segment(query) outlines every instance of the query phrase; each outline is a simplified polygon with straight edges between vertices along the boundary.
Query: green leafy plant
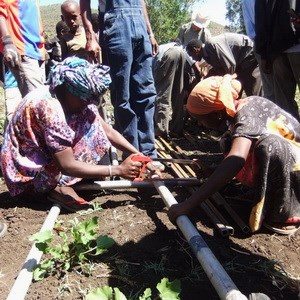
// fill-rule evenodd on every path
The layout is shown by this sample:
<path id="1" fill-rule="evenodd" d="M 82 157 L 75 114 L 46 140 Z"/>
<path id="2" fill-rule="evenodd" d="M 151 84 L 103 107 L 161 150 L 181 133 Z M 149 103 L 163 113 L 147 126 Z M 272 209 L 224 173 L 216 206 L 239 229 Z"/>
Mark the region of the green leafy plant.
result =
<path id="1" fill-rule="evenodd" d="M 53 232 L 49 231 L 40 232 L 35 234 L 30 237 L 30 240 L 36 242 L 36 247 L 45 254 L 51 257 L 44 260 L 34 268 L 33 275 L 33 279 L 37 281 L 41 280 L 48 275 L 68 271 L 78 266 L 83 271 L 89 269 L 84 267 L 93 256 L 97 256 L 104 253 L 115 243 L 113 239 L 105 235 L 97 236 L 96 230 L 98 226 L 98 217 L 93 217 L 92 219 L 80 222 L 75 218 L 70 221 L 71 227 L 72 228 L 66 229 L 61 226 L 57 229 L 58 235 L 56 236 Z M 54 244 L 54 239 L 59 241 Z"/>
<path id="2" fill-rule="evenodd" d="M 168 278 L 163 278 L 160 283 L 158 283 L 156 287 L 159 292 L 159 299 L 164 300 L 180 300 L 179 295 L 181 291 L 181 284 L 179 280 L 175 279 L 174 281 L 170 282 Z M 106 286 L 99 288 L 95 289 L 89 292 L 86 297 L 86 300 L 127 300 L 124 294 L 117 288 L 113 288 L 108 286 Z M 139 298 L 139 300 L 151 300 L 152 292 L 150 288 L 147 288 L 144 292 Z"/>

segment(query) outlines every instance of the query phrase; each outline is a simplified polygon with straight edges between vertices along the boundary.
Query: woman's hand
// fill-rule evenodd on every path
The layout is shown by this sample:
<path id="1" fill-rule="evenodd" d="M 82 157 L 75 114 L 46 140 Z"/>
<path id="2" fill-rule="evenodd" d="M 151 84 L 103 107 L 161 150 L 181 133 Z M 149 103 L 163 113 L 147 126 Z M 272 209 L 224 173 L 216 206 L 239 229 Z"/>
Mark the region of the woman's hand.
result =
<path id="1" fill-rule="evenodd" d="M 191 213 L 192 209 L 187 200 L 184 202 L 172 205 L 169 209 L 167 213 L 170 220 L 175 226 L 177 217 L 181 216 L 182 215 L 188 215 Z"/>
<path id="2" fill-rule="evenodd" d="M 142 163 L 137 161 L 133 161 L 132 158 L 134 155 L 138 155 L 136 153 L 129 156 L 118 166 L 119 170 L 119 173 L 116 175 L 132 180 L 138 177 L 142 166 Z"/>

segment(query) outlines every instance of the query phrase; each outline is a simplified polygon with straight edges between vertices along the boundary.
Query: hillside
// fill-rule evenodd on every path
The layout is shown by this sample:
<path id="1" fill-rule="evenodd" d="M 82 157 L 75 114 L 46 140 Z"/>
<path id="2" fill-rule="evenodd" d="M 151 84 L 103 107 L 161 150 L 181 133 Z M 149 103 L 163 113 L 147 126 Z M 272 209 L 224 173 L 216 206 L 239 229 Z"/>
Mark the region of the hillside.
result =
<path id="1" fill-rule="evenodd" d="M 50 38 L 54 36 L 55 34 L 55 27 L 57 22 L 61 20 L 60 4 L 52 4 L 54 5 L 40 6 L 42 18 L 46 35 Z M 212 21 L 209 26 L 208 28 L 212 34 L 213 36 L 221 33 L 225 31 L 225 27 L 221 25 Z"/>
<path id="2" fill-rule="evenodd" d="M 62 20 L 61 19 L 60 4 L 52 4 L 54 5 L 41 6 L 40 9 L 46 35 L 47 36 L 50 38 L 54 36 L 55 36 L 55 27 L 58 21 Z"/>
<path id="3" fill-rule="evenodd" d="M 214 36 L 220 34 L 226 31 L 227 31 L 224 26 L 215 22 L 211 21 L 208 27 L 208 28 L 210 31 L 213 37 Z"/>

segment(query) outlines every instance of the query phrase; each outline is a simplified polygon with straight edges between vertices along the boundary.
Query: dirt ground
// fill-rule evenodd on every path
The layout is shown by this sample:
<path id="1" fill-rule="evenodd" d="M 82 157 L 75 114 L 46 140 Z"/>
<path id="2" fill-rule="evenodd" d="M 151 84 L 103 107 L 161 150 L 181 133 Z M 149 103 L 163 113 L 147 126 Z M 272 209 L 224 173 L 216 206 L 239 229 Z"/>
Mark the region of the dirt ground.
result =
<path id="1" fill-rule="evenodd" d="M 99 233 L 108 235 L 114 239 L 116 243 L 106 254 L 93 261 L 93 269 L 89 277 L 75 271 L 50 277 L 30 285 L 26 299 L 84 299 L 87 292 L 93 288 L 105 285 L 118 288 L 126 295 L 127 299 L 136 299 L 149 286 L 155 295 L 156 285 L 165 276 L 171 281 L 178 278 L 181 282 L 181 290 L 180 299 L 188 300 L 203 299 L 219 299 L 219 297 L 182 234 L 167 218 L 165 204 L 157 193 L 153 195 L 144 190 L 129 189 L 123 190 L 105 191 L 107 192 L 84 192 L 83 196 L 93 202 L 99 203 L 103 209 L 88 216 L 62 211 L 58 219 L 65 221 L 76 218 L 83 220 L 95 215 L 99 217 Z M 244 234 L 227 215 L 227 217 L 235 231 L 233 236 L 223 237 L 216 231 L 204 212 L 199 209 L 191 220 L 218 260 L 241 292 L 248 297 L 250 293 L 258 292 L 266 294 L 272 299 L 299 299 L 300 249 L 300 234 L 289 236 L 281 236 L 263 229 L 260 233 L 252 235 Z M 0 184 L 0 218 L 8 224 L 8 234 L 0 240 L 0 257 L 1 261 L 0 274 L 0 299 L 6 299 L 32 245 L 28 237 L 39 231 L 52 204 L 43 199 L 25 199 L 18 203 L 12 203 L 2 178 Z M 236 212 L 247 222 L 250 206 L 247 192 L 233 182 L 220 192 Z M 169 188 L 178 202 L 184 200 L 189 194 L 184 187 Z M 197 150 L 207 151 L 209 142 L 203 142 L 202 148 Z M 189 154 L 193 148 L 185 141 L 185 149 Z M 172 176 L 171 169 L 165 169 Z"/>
<path id="2" fill-rule="evenodd" d="M 165 277 L 172 281 L 179 278 L 181 285 L 180 300 L 219 299 L 219 297 L 182 234 L 168 219 L 164 202 L 155 190 L 151 195 L 147 190 L 127 189 L 120 189 L 115 191 L 81 192 L 84 198 L 101 205 L 102 209 L 89 215 L 62 211 L 57 219 L 65 224 L 76 217 L 81 221 L 95 216 L 99 217 L 99 233 L 112 237 L 116 243 L 106 254 L 100 256 L 91 262 L 91 272 L 88 276 L 77 270 L 49 277 L 39 282 L 33 282 L 28 289 L 26 299 L 84 299 L 89 290 L 106 285 L 119 288 L 128 299 L 138 299 L 146 288 L 152 288 L 153 299 L 158 299 L 156 295 L 156 285 Z M 226 237 L 221 236 L 203 210 L 199 209 L 191 219 L 198 231 L 237 287 L 247 298 L 250 293 L 264 293 L 274 300 L 284 299 L 289 300 L 300 300 L 300 233 L 290 236 L 281 236 L 265 230 L 253 235 L 244 234 L 229 216 L 220 211 L 234 229 L 234 234 Z M 12 201 L 2 178 L 0 176 L 0 219 L 8 223 L 8 233 L 0 241 L 0 300 L 6 299 L 19 273 L 32 246 L 28 237 L 39 231 L 52 205 L 43 197 L 22 200 L 16 203 Z M 251 192 L 233 182 L 219 192 L 246 223 L 249 217 Z M 214 156 L 213 163 L 220 158 L 217 143 L 203 138 L 193 145 L 185 139 L 177 141 L 187 155 L 194 155 L 196 151 L 205 155 L 208 161 Z M 178 202 L 183 201 L 190 194 L 185 187 L 175 187 L 170 190 Z M 170 168 L 166 168 L 164 175 L 171 177 L 175 175 Z"/>

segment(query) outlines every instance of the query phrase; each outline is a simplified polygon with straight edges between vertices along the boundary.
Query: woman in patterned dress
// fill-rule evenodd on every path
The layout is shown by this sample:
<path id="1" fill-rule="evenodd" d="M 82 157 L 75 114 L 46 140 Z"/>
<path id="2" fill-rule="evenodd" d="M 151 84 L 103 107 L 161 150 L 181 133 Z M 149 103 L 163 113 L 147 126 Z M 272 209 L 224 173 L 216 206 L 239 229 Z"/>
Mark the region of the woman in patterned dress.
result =
<path id="1" fill-rule="evenodd" d="M 34 90 L 25 97 L 16 110 L 6 130 L 1 155 L 1 164 L 3 175 L 11 196 L 18 197 L 30 193 L 48 193 L 48 199 L 59 204 L 72 211 L 89 207 L 88 202 L 78 196 L 71 186 L 84 178 L 97 178 L 115 175 L 130 179 L 137 177 L 140 170 L 141 164 L 131 160 L 131 156 L 138 153 L 137 149 L 130 144 L 125 138 L 103 121 L 98 112 L 97 102 L 110 83 L 109 68 L 105 66 L 93 65 L 82 59 L 70 57 L 54 66 L 49 75 L 48 85 Z M 100 160 L 108 151 L 111 145 L 122 151 L 132 154 L 118 166 L 99 165 Z"/>
<path id="2" fill-rule="evenodd" d="M 299 227 L 300 223 L 300 124 L 296 119 L 269 100 L 258 96 L 253 96 L 242 99 L 237 99 L 242 85 L 229 74 L 223 77 L 210 77 L 198 83 L 189 96 L 187 104 L 187 109 L 191 115 L 197 119 L 199 124 L 208 128 L 219 129 L 226 125 L 230 132 L 232 138 L 229 150 L 226 154 L 224 159 L 203 185 L 184 202 L 171 207 L 168 213 L 170 219 L 173 223 L 179 215 L 188 214 L 203 201 L 216 192 L 227 183 L 234 178 L 255 190 L 254 203 L 249 220 L 249 224 L 252 232 L 259 230 L 262 224 L 277 233 L 286 234 L 294 233 Z"/>

